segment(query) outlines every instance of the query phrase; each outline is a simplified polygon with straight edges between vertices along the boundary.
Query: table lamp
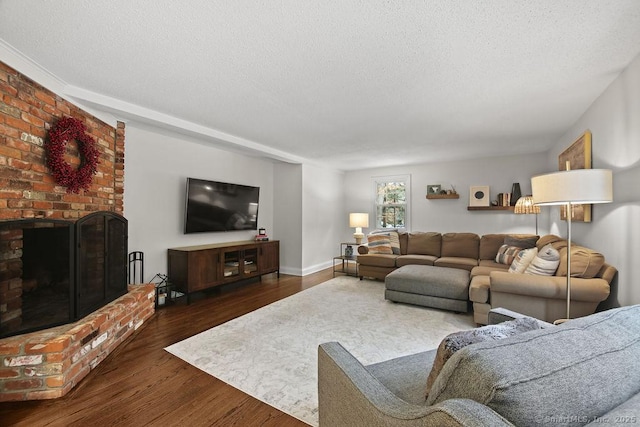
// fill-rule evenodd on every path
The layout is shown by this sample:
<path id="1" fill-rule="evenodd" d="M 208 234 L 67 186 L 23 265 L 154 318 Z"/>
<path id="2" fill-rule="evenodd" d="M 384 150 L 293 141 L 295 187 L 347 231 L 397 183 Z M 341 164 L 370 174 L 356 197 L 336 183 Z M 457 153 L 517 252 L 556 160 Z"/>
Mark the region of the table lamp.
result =
<path id="1" fill-rule="evenodd" d="M 364 235 L 362 231 L 362 227 L 369 227 L 369 217 L 368 213 L 349 213 L 349 221 L 350 227 L 355 228 L 354 237 L 356 244 L 361 244 Z"/>

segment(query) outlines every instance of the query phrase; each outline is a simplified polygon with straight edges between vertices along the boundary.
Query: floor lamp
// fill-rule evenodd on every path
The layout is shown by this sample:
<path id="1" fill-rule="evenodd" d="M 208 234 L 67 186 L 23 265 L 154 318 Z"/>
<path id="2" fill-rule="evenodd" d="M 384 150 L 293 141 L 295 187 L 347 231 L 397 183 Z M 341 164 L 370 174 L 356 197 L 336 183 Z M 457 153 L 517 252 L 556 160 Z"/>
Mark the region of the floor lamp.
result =
<path id="1" fill-rule="evenodd" d="M 540 206 L 534 204 L 532 195 L 528 195 L 519 198 L 516 203 L 514 209 L 514 214 L 535 214 L 535 234 L 538 235 L 538 215 L 541 211 Z"/>
<path id="2" fill-rule="evenodd" d="M 576 169 L 536 176 L 531 179 L 534 204 L 539 206 L 556 205 L 566 205 L 567 219 L 567 263 L 566 296 L 567 300 L 566 313 L 566 319 L 561 319 L 555 322 L 560 323 L 570 319 L 571 265 L 571 241 L 572 205 L 582 204 L 608 203 L 613 201 L 612 178 L 612 171 L 603 169 Z"/>

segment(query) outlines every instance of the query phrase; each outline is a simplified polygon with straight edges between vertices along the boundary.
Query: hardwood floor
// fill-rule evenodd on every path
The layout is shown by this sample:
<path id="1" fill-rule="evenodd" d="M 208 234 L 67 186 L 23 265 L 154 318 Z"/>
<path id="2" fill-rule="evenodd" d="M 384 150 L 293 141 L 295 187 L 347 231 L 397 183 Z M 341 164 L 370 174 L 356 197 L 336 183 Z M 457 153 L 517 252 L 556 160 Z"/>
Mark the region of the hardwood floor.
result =
<path id="1" fill-rule="evenodd" d="M 332 270 L 328 269 L 305 277 L 283 275 L 278 279 L 275 274 L 265 275 L 262 280 L 229 287 L 193 298 L 190 306 L 183 301 L 158 309 L 153 317 L 64 397 L 54 400 L 0 403 L 0 426 L 7 426 L 225 426 L 308 426 L 302 422 L 275 409 L 207 374 L 165 351 L 165 347 L 235 318 L 332 278 Z"/>

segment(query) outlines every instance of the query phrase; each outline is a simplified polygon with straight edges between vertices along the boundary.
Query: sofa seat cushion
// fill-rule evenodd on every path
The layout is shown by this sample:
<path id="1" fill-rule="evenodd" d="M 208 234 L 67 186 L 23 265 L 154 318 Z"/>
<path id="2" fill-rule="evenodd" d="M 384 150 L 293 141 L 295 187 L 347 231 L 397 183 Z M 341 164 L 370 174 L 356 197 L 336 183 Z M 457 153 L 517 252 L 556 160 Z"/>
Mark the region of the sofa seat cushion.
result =
<path id="1" fill-rule="evenodd" d="M 489 275 L 480 275 L 472 278 L 470 283 L 469 290 L 469 298 L 472 302 L 483 303 L 489 303 L 490 287 L 491 282 Z"/>
<path id="2" fill-rule="evenodd" d="M 455 268 L 462 269 L 470 271 L 479 264 L 477 258 L 452 257 L 442 257 L 437 259 L 434 263 L 435 266 L 444 267 Z"/>
<path id="3" fill-rule="evenodd" d="M 496 271 L 500 271 L 504 272 L 508 271 L 505 265 L 497 264 L 489 265 L 489 262 L 485 263 L 482 263 L 478 266 L 474 267 L 471 271 L 470 276 L 472 278 L 476 276 L 489 276 L 491 272 Z"/>
<path id="4" fill-rule="evenodd" d="M 543 419 L 561 414 L 578 414 L 586 419 L 593 419 L 616 408 L 640 392 L 640 371 L 637 367 L 637 361 L 640 357 L 640 304 L 597 313 L 587 317 L 571 320 L 559 326 L 524 333 L 498 341 L 471 345 L 459 351 L 446 363 L 431 389 L 426 403 L 430 405 L 454 398 L 468 398 L 486 405 L 516 425 L 536 425 Z"/>
<path id="5" fill-rule="evenodd" d="M 509 269 L 509 266 L 504 264 L 498 263 L 493 259 L 491 260 L 484 260 L 480 259 L 478 264 L 479 266 L 484 267 L 490 268 L 492 271 L 495 270 L 505 271 Z"/>
<path id="6" fill-rule="evenodd" d="M 396 258 L 398 257 L 397 255 L 387 254 L 360 254 L 357 258 L 358 263 L 362 265 L 374 266 L 385 267 L 395 267 Z"/>
<path id="7" fill-rule="evenodd" d="M 406 255 L 402 255 L 397 258 L 396 262 L 396 266 L 400 267 L 405 265 L 409 265 L 413 264 L 418 265 L 433 265 L 437 257 L 430 255 L 413 255 L 410 254 Z"/>

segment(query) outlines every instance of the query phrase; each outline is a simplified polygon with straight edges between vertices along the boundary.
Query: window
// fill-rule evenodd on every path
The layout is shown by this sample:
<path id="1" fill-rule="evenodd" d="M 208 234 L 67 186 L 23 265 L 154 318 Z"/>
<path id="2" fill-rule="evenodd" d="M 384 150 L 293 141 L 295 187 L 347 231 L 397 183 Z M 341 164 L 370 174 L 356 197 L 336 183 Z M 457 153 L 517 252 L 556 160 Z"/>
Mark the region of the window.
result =
<path id="1" fill-rule="evenodd" d="M 376 229 L 393 228 L 409 228 L 410 196 L 410 175 L 403 176 L 381 177 L 375 178 L 375 222 L 374 226 Z"/>

